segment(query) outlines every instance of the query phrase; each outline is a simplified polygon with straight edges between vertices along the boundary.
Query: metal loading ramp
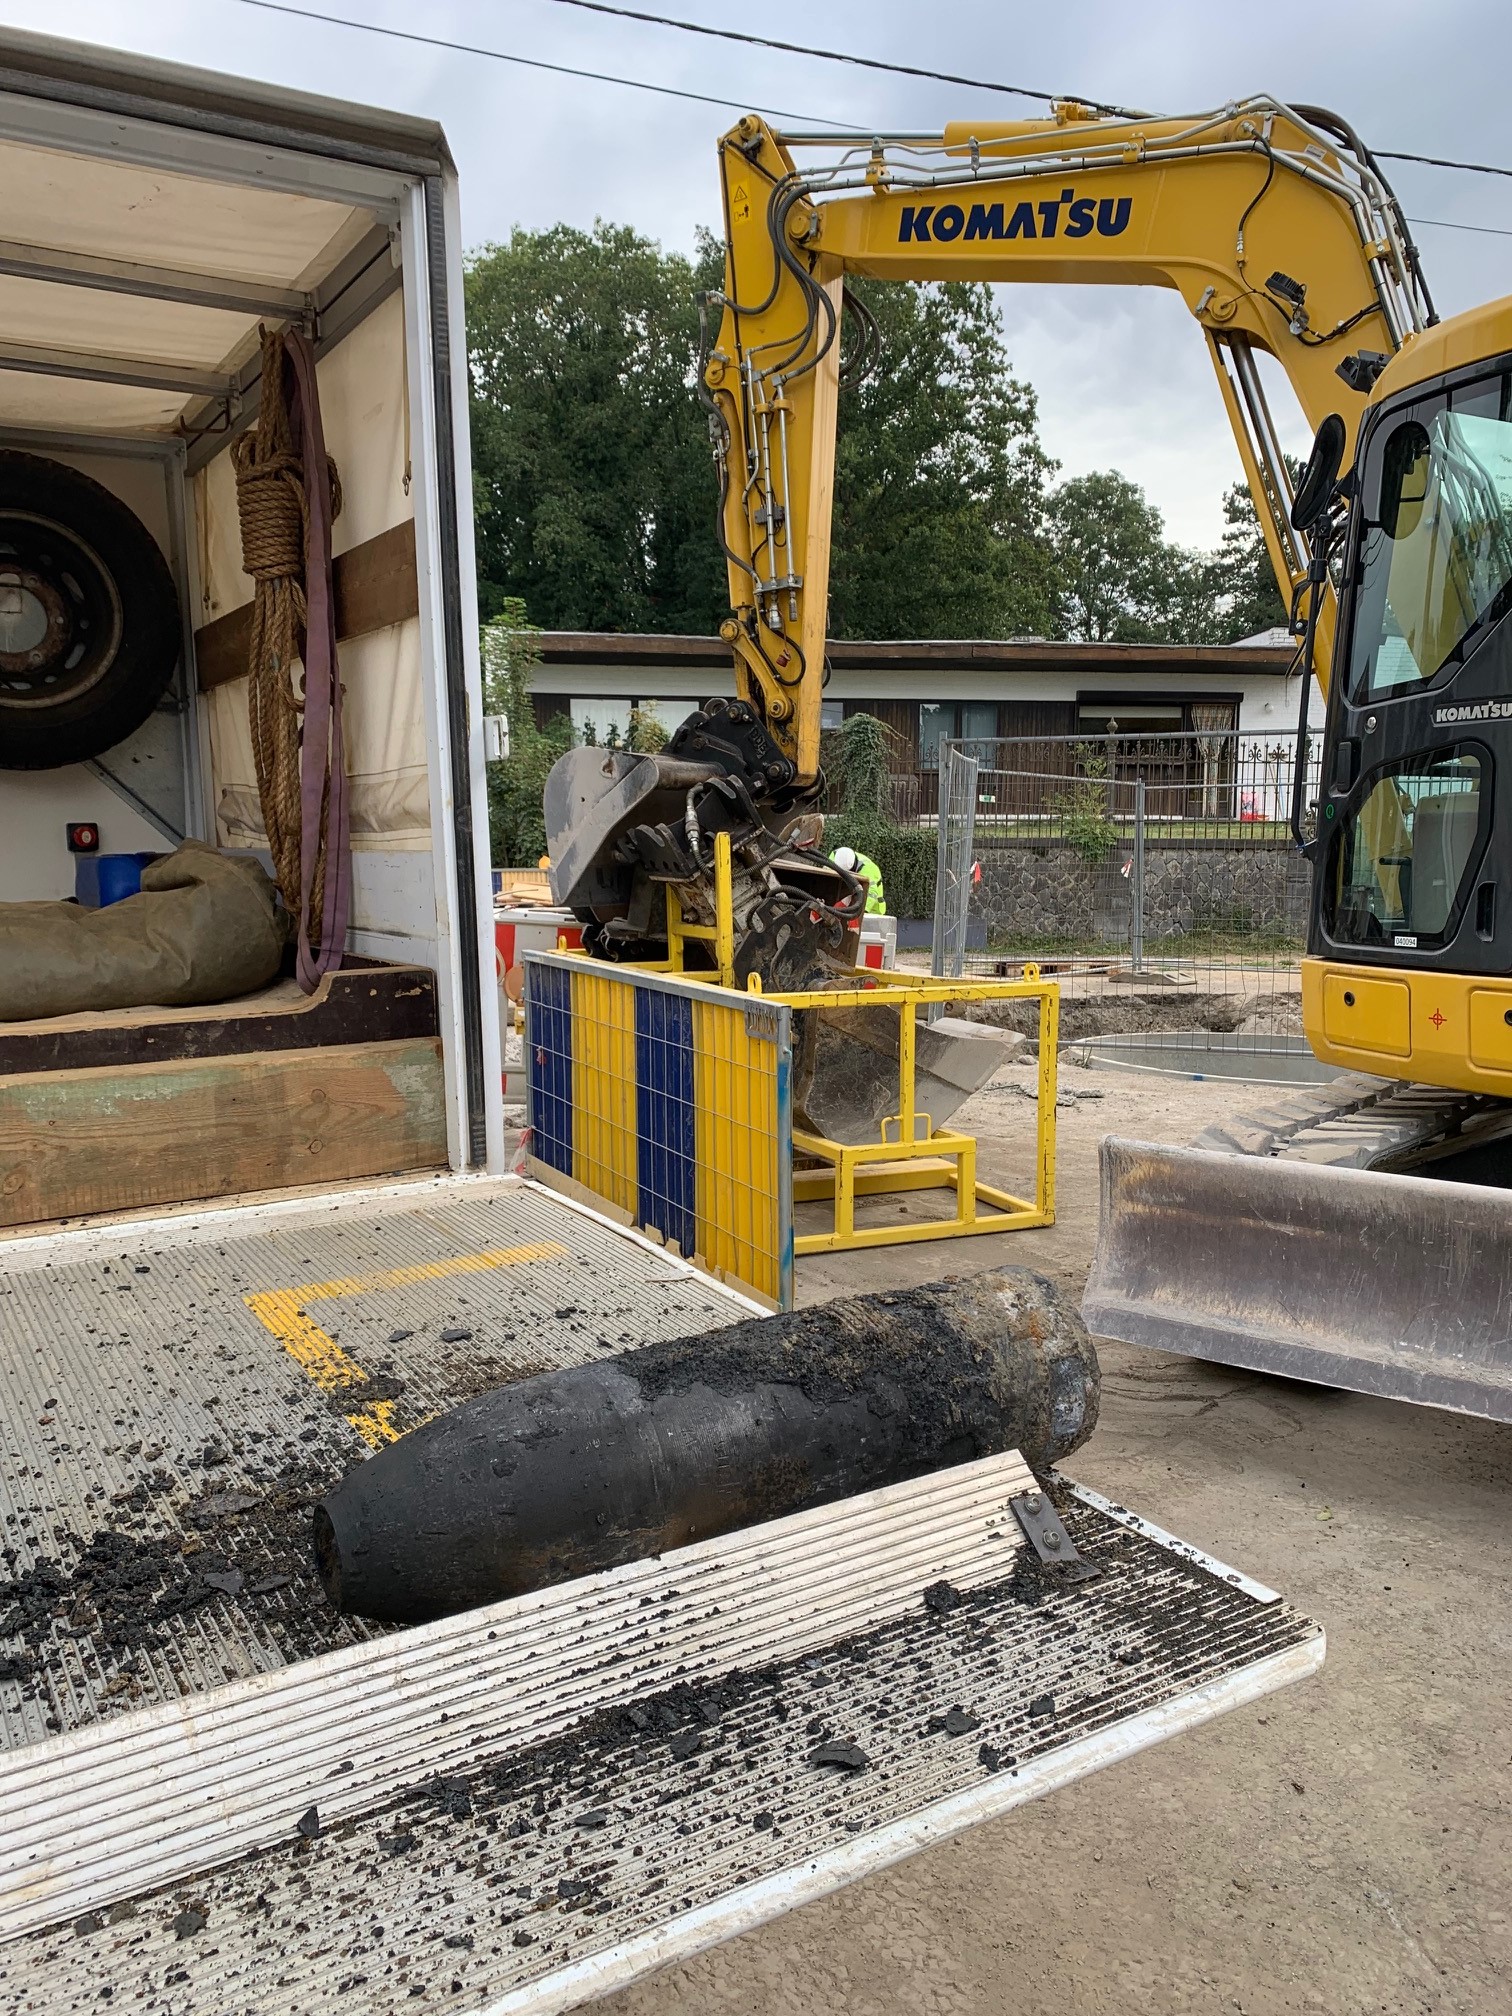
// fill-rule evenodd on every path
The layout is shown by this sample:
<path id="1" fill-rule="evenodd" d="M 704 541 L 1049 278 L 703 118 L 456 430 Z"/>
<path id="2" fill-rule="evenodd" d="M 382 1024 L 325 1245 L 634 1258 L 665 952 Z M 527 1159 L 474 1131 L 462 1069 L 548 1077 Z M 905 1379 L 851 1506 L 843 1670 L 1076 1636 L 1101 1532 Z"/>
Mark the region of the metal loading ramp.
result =
<path id="1" fill-rule="evenodd" d="M 520 1179 L 441 1179 L 287 1203 L 0 1244 L 0 1749 L 9 1750 L 159 1701 L 175 1701 L 372 1636 L 375 1629 L 332 1610 L 315 1574 L 308 1541 L 311 1504 L 369 1449 L 493 1384 L 746 1318 L 754 1307 L 664 1251 Z"/>
<path id="2" fill-rule="evenodd" d="M 14 1761 L 0 1794 L 0 1991 L 14 2008 L 390 2012 L 414 2006 L 499 2011 L 566 2009 L 1305 1674 L 1323 1660 L 1323 1633 L 1272 1593 L 1075 1486 L 1051 1486 L 1072 1543 L 1100 1573 L 1072 1584 L 1047 1575 L 1030 1553 L 1008 1502 L 1034 1482 L 1012 1452 L 265 1674 L 195 1706 L 169 1704 L 40 1745 Z"/>

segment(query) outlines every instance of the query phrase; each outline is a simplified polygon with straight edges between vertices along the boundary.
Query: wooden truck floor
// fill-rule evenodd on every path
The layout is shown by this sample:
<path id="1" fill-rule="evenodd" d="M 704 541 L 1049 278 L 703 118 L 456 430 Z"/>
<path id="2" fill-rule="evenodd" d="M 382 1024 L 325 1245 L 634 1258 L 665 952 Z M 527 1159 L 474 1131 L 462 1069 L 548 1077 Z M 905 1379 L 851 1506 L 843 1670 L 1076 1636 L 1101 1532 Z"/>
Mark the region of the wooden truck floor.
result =
<path id="1" fill-rule="evenodd" d="M 7 1583 L 0 1583 L 6 1771 L 0 1779 L 0 2003 L 23 2010 L 126 2008 L 174 2012 L 565 2008 L 1313 1670 L 1323 1659 L 1323 1633 L 1271 1592 L 1063 1480 L 1051 1492 L 1096 1578 L 1067 1585 L 1038 1568 L 1009 1505 L 1035 1482 L 1012 1452 L 408 1631 L 368 1631 L 331 1613 L 307 1563 L 309 1499 L 376 1442 L 498 1380 L 741 1317 L 749 1307 L 668 1255 L 527 1184 L 454 1180 L 7 1248 L 0 1319 Z"/>

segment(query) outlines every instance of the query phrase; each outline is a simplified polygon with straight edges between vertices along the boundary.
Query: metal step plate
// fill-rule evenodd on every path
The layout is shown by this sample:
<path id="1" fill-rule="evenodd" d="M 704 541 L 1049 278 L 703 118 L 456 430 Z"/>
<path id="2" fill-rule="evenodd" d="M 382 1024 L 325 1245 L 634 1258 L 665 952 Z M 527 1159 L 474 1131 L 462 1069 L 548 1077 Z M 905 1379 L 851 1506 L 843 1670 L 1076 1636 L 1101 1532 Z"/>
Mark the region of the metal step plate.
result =
<path id="1" fill-rule="evenodd" d="M 307 1545 L 311 1504 L 373 1446 L 494 1384 L 764 1313 L 649 1242 L 520 1179 L 449 1178 L 0 1244 L 0 1749 L 8 1750 L 159 1700 L 175 1701 L 373 1635 L 329 1608 Z"/>
<path id="2" fill-rule="evenodd" d="M 1010 1505 L 1031 1480 L 1011 1454 L 938 1474 L 264 1675 L 198 1704 L 160 1707 L 47 1743 L 13 1762 L 0 1794 L 0 2003 L 48 2008 L 391 2012 L 413 2005 L 498 2012 L 566 2009 L 1317 1668 L 1323 1633 L 1269 1591 L 1074 1486 L 1051 1490 L 1072 1543 L 1099 1574 L 1068 1584 L 1036 1562 Z"/>

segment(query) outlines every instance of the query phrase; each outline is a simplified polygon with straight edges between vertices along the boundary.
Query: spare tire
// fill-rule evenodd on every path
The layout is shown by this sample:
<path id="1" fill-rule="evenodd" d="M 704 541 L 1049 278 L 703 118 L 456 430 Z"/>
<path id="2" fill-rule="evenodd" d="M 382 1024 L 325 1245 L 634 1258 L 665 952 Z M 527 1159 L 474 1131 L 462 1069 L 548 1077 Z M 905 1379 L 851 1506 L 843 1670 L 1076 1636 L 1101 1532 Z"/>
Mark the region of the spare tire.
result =
<path id="1" fill-rule="evenodd" d="M 122 741 L 144 722 L 168 687 L 180 654 L 180 614 L 172 576 L 150 532 L 125 504 L 96 481 L 52 459 L 0 450 L 0 769 L 42 769 L 66 766 L 98 755 Z"/>

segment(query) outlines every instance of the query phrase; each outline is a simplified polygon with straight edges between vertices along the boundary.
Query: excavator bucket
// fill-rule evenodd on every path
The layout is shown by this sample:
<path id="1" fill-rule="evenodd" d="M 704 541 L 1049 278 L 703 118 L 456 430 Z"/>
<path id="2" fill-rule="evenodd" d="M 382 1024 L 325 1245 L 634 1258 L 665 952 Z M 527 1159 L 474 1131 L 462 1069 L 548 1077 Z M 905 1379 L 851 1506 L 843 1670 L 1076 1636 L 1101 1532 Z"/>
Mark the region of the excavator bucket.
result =
<path id="1" fill-rule="evenodd" d="M 1107 1137 L 1101 1145 L 1100 1235 L 1081 1310 L 1093 1336 L 1502 1421 L 1512 1421 L 1512 1218 L 1505 1191 L 1259 1155 L 1233 1155 Z"/>
<path id="2" fill-rule="evenodd" d="M 795 1035 L 794 1101 L 800 1125 L 828 1139 L 852 1145 L 878 1140 L 885 1122 L 899 1112 L 900 1013 L 895 1006 L 884 1004 L 801 1011 Z M 944 1016 L 930 1023 L 920 1018 L 915 1025 L 915 1113 L 928 1115 L 935 1131 L 945 1128 L 955 1113 L 1023 1043 L 1023 1038 L 1009 1030 Z"/>

